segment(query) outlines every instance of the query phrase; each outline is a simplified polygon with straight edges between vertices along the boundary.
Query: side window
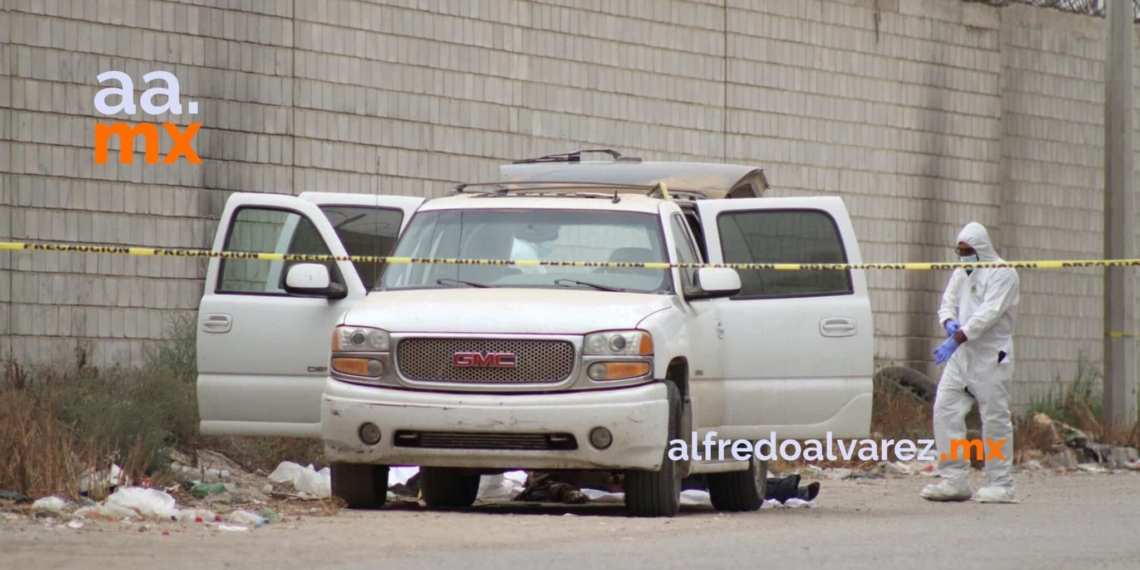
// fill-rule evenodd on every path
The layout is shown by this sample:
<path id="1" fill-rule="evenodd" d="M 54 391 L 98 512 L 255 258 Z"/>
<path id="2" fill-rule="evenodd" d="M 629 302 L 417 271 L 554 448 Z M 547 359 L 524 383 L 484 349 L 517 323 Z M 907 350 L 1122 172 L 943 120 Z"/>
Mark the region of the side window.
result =
<path id="1" fill-rule="evenodd" d="M 316 228 L 308 218 L 291 211 L 262 208 L 242 208 L 232 217 L 224 249 L 228 252 L 275 253 L 329 255 L 330 251 Z M 217 292 L 243 294 L 284 294 L 284 278 L 289 266 L 298 262 L 287 262 L 252 259 L 223 258 L 221 262 Z M 334 262 L 327 261 L 332 281 L 343 284 Z"/>
<path id="2" fill-rule="evenodd" d="M 725 261 L 729 263 L 846 263 L 846 254 L 837 226 L 829 215 L 822 211 L 802 210 L 765 210 L 759 211 L 725 212 L 718 217 L 718 225 Z M 739 272 L 743 288 L 736 298 L 796 297 L 849 294 L 853 292 L 849 271 L 820 270 L 812 271 L 744 270 Z"/>
<path id="3" fill-rule="evenodd" d="M 395 247 L 403 217 L 401 210 L 353 206 L 324 206 L 320 208 L 333 226 L 341 242 L 350 256 L 365 256 L 384 257 L 389 256 Z M 383 263 L 353 261 L 353 265 L 367 292 L 372 290 L 383 268 Z"/>
<path id="4" fill-rule="evenodd" d="M 680 215 L 673 215 L 671 218 L 671 227 L 674 239 L 676 256 L 679 262 L 684 263 L 700 263 L 700 259 L 697 254 L 688 233 L 685 228 L 685 224 Z M 695 281 L 696 269 L 688 268 L 681 268 L 680 273 L 684 290 L 691 290 L 695 288 Z"/>

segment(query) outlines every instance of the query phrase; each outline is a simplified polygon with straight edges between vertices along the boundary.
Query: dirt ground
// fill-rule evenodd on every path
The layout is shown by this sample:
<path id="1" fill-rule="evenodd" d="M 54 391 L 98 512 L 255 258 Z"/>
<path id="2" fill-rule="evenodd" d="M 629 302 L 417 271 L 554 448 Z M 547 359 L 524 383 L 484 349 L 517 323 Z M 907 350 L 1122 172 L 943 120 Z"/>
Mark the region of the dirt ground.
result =
<path id="1" fill-rule="evenodd" d="M 984 564 L 986 568 L 1140 568 L 1140 474 L 1063 474 L 1022 472 L 1016 475 L 1020 505 L 936 504 L 920 500 L 916 494 L 931 479 L 919 476 L 879 479 L 826 481 L 813 509 L 765 509 L 757 513 L 723 514 L 704 507 L 687 507 L 675 519 L 629 519 L 615 505 L 535 506 L 496 502 L 459 512 L 431 511 L 409 502 L 374 512 L 342 511 L 330 517 L 321 512 L 288 515 L 284 521 L 244 532 L 218 530 L 217 524 L 88 522 L 80 529 L 29 519 L 0 517 L 0 568 L 122 568 L 142 566 L 165 568 L 272 568 L 277 570 L 325 567 L 441 568 L 600 567 L 808 567 L 957 569 Z"/>

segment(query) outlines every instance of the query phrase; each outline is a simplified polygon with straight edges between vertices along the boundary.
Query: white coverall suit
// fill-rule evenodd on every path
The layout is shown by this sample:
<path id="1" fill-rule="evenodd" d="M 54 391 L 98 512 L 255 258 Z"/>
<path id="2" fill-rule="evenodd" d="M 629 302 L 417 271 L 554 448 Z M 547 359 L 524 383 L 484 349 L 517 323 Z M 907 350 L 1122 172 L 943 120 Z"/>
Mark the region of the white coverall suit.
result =
<path id="1" fill-rule="evenodd" d="M 944 293 L 939 313 L 940 325 L 952 318 L 958 322 L 967 340 L 959 346 L 948 362 L 938 386 L 933 415 L 933 425 L 939 457 L 947 457 L 939 463 L 940 476 L 969 493 L 969 461 L 965 458 L 951 459 L 950 441 L 966 438 L 965 419 L 976 397 L 983 424 L 983 440 L 1006 440 L 1000 448 L 1004 458 L 987 459 L 984 465 L 989 487 L 1006 488 L 1012 497 L 1013 486 L 1012 477 L 1013 430 L 1009 405 L 1009 386 L 1014 368 L 1013 334 L 1015 313 L 1019 300 L 1019 276 L 1013 268 L 977 268 L 968 275 L 964 268 L 954 270 Z M 980 223 L 970 223 L 959 233 L 958 240 L 969 245 L 976 251 L 981 262 L 1003 262 L 994 250 L 987 231 Z M 987 443 L 983 445 L 987 457 L 993 452 Z M 967 447 L 957 447 L 958 455 L 965 455 Z"/>

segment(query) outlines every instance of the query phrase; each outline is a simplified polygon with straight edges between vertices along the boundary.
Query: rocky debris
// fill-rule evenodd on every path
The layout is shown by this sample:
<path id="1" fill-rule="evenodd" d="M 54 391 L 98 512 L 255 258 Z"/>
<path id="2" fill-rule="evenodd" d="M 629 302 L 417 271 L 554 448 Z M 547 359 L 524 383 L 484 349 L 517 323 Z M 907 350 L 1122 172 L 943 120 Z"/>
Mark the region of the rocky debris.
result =
<path id="1" fill-rule="evenodd" d="M 1129 465 L 1137 460 L 1137 449 L 1130 447 L 1118 446 L 1096 442 L 1089 434 L 1065 423 L 1051 418 L 1044 413 L 1035 413 L 1030 420 L 1040 429 L 1046 430 L 1053 438 L 1053 449 L 1046 452 L 1043 461 L 1044 465 L 1060 469 L 1080 469 L 1084 471 L 1100 473 L 1120 469 L 1129 469 Z M 1101 468 L 1094 470 L 1082 465 L 1095 465 Z"/>
<path id="2" fill-rule="evenodd" d="M 0 500 L 5 501 L 10 501 L 19 504 L 29 503 L 33 500 L 23 493 L 7 490 L 0 490 Z"/>

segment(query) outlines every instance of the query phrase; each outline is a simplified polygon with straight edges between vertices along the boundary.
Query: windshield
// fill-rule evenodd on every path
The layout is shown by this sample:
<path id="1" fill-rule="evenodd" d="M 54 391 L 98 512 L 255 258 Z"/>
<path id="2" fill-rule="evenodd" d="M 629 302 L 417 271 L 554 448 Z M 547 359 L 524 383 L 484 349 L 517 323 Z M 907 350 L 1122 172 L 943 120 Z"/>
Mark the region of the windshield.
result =
<path id="1" fill-rule="evenodd" d="M 658 216 L 651 214 L 572 210 L 474 209 L 420 212 L 413 218 L 392 255 L 396 257 L 607 262 L 667 262 Z M 379 284 L 379 290 L 458 287 L 559 287 L 644 292 L 670 292 L 670 272 L 658 269 L 491 265 L 413 264 L 388 264 Z"/>

